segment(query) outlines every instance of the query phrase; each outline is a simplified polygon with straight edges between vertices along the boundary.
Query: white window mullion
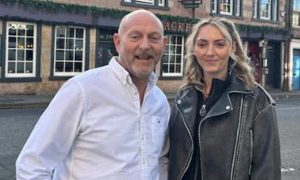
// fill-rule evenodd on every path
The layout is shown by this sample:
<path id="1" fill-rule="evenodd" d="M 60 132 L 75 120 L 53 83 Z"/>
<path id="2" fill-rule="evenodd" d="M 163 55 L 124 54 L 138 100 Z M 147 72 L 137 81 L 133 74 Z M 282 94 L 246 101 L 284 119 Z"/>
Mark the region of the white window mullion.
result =
<path id="1" fill-rule="evenodd" d="M 236 8 L 235 16 L 240 16 L 240 7 L 241 9 L 240 4 L 240 0 L 236 0 L 236 5 L 235 10 Z"/>
<path id="2" fill-rule="evenodd" d="M 217 0 L 212 0 L 212 13 L 217 13 Z"/>
<path id="3" fill-rule="evenodd" d="M 178 77 L 183 75 L 183 61 L 184 53 L 183 49 L 184 43 L 184 38 L 183 36 L 175 35 L 170 35 L 168 39 L 169 39 L 169 41 L 167 45 L 167 48 L 163 54 L 162 69 L 162 76 L 167 77 Z M 178 52 L 179 49 L 177 48 L 181 48 L 181 50 L 182 51 Z M 179 41 L 180 39 L 180 43 Z M 179 73 L 178 71 L 179 69 Z"/>
<path id="4" fill-rule="evenodd" d="M 257 18 L 257 14 L 258 10 L 257 12 L 258 6 L 257 0 L 253 0 L 253 18 Z"/>
<path id="5" fill-rule="evenodd" d="M 158 3 L 158 5 L 164 7 L 165 5 L 165 0 L 159 0 Z"/>
<path id="6" fill-rule="evenodd" d="M 272 6 L 273 12 L 273 19 L 271 20 L 276 21 L 277 21 L 278 16 L 277 18 L 278 14 L 277 12 L 278 6 L 278 0 L 273 0 L 273 8 Z"/>
<path id="7" fill-rule="evenodd" d="M 85 43 L 85 28 L 69 26 L 58 26 L 55 29 L 54 61 L 54 64 L 53 71 L 54 76 L 73 76 L 78 74 L 84 71 L 85 61 L 85 50 L 86 52 Z M 77 49 L 77 44 L 75 43 L 79 43 L 78 45 L 83 46 Z M 63 42 L 63 46 L 61 43 L 57 48 L 57 44 Z M 68 36 L 68 32 L 72 33 Z M 60 53 L 59 58 L 58 57 L 58 52 Z M 78 53 L 78 57 L 77 58 L 76 53 Z M 61 34 L 57 34 L 59 33 L 59 30 Z"/>
<path id="8" fill-rule="evenodd" d="M 154 5 L 154 0 L 136 0 L 136 3 L 141 4 L 147 4 Z"/>
<path id="9" fill-rule="evenodd" d="M 11 78 L 13 77 L 17 78 L 28 77 L 36 77 L 36 30 L 36 24 L 19 22 L 14 22 L 10 21 L 12 22 L 7 22 L 6 42 L 6 46 L 5 48 L 6 52 L 5 63 L 5 77 Z M 32 56 L 25 55 L 28 53 L 32 53 Z M 21 54 L 23 56 L 18 56 Z M 31 42 L 31 44 L 28 43 Z"/>

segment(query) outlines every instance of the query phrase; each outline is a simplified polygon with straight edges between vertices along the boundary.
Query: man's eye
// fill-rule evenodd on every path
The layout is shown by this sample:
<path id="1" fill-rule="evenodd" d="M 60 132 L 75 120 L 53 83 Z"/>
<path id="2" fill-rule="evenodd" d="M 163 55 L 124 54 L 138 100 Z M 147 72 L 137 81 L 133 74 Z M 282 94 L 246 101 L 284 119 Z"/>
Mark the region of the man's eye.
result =
<path id="1" fill-rule="evenodd" d="M 150 38 L 152 39 L 151 40 L 155 42 L 158 42 L 160 39 L 160 37 L 154 36 Z"/>
<path id="2" fill-rule="evenodd" d="M 137 40 L 140 36 L 137 34 L 133 34 L 129 36 L 130 39 Z"/>
<path id="3" fill-rule="evenodd" d="M 137 39 L 139 37 L 136 35 L 131 36 L 132 39 Z"/>

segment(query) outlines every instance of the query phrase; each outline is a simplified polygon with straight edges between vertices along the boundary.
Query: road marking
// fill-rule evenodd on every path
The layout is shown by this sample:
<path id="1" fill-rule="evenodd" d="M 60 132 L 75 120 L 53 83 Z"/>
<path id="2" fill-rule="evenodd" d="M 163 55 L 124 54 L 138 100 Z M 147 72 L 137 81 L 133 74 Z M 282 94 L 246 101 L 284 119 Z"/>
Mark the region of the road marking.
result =
<path id="1" fill-rule="evenodd" d="M 290 167 L 282 167 L 281 170 L 281 172 L 288 172 L 295 171 L 295 169 Z"/>
<path id="2" fill-rule="evenodd" d="M 287 108 L 282 107 L 284 108 L 277 108 L 277 110 L 296 110 L 300 109 L 300 107 L 288 107 L 290 108 L 286 107 Z"/>

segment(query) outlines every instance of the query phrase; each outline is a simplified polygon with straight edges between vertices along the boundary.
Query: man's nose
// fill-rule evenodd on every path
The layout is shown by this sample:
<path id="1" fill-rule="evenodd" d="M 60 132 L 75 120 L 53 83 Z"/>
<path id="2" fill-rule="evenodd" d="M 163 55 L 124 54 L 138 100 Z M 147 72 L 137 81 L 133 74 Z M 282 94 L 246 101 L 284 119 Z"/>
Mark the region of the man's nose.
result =
<path id="1" fill-rule="evenodd" d="M 146 49 L 150 48 L 150 40 L 146 37 L 145 37 L 141 39 L 140 46 L 141 49 Z"/>

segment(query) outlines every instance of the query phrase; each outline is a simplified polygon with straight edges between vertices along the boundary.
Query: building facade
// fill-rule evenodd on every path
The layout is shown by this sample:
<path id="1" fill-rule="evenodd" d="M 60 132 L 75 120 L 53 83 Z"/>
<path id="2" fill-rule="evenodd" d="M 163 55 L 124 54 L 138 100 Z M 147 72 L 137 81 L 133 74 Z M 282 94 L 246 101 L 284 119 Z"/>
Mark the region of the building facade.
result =
<path id="1" fill-rule="evenodd" d="M 72 0 L 35 1 L 30 0 L 0 0 L 0 94 L 54 94 L 67 79 L 90 69 L 106 65 L 111 57 L 117 54 L 112 41 L 112 36 L 117 30 L 119 22 L 124 15 L 133 10 L 143 8 L 147 9 L 158 15 L 164 26 L 165 34 L 170 38 L 162 57 L 161 63 L 157 65 L 155 71 L 159 78 L 158 85 L 167 93 L 175 93 L 182 82 L 185 65 L 184 61 L 185 49 L 184 44 L 193 24 L 202 18 L 213 16 L 221 16 L 232 20 L 236 23 L 252 63 L 255 68 L 256 80 L 267 88 L 273 88 L 291 90 L 291 75 L 287 68 L 292 68 L 288 65 L 292 56 L 300 57 L 300 41 L 295 38 L 291 40 L 290 36 L 288 11 L 290 7 L 289 2 L 282 0 L 255 0 L 251 1 L 241 0 L 213 0 L 209 1 L 173 0 Z M 296 49 L 291 51 L 290 47 Z"/>
<path id="2" fill-rule="evenodd" d="M 289 46 L 288 59 L 288 63 L 287 63 L 285 68 L 288 75 L 289 79 L 286 84 L 287 88 L 288 89 L 293 91 L 296 90 L 300 90 L 300 0 L 289 0 L 289 7 L 288 5 L 289 11 L 288 10 L 289 17 L 288 22 L 287 26 L 288 26 L 291 32 L 291 38 L 288 45 Z"/>

